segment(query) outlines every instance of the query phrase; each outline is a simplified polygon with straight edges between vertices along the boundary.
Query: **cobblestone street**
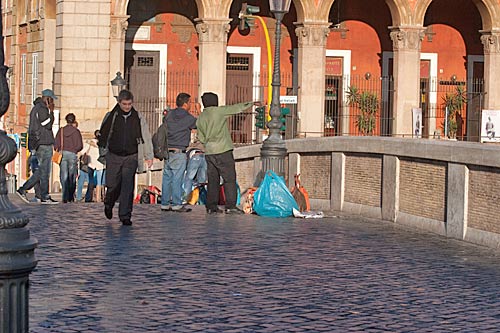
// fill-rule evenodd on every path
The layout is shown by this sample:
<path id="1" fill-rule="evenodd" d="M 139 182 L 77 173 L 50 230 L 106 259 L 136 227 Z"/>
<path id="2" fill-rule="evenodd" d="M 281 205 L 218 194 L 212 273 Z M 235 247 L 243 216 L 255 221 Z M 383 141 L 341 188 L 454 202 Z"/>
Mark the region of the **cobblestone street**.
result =
<path id="1" fill-rule="evenodd" d="M 318 220 L 262 218 L 254 215 L 236 216 L 206 215 L 203 207 L 196 206 L 192 213 L 161 212 L 158 205 L 135 205 L 132 228 L 121 226 L 116 216 L 111 222 L 104 218 L 101 204 L 27 205 L 11 195 L 11 200 L 29 216 L 31 233 L 38 241 L 37 255 L 38 265 L 30 277 L 30 332 L 37 332 L 365 332 L 500 332 L 500 252 L 430 234 L 411 231 L 382 222 L 346 217 L 330 217 Z"/>

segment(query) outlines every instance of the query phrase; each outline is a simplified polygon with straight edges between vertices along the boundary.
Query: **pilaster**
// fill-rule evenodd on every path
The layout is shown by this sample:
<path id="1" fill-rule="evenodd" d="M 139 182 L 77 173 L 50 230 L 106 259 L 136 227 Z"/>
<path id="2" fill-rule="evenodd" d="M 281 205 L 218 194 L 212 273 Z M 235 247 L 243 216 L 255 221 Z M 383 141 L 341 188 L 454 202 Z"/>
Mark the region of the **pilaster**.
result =
<path id="1" fill-rule="evenodd" d="M 421 43 L 424 37 L 425 28 L 418 26 L 414 27 L 391 27 L 390 36 L 393 42 L 394 59 L 393 70 L 394 81 L 393 136 L 411 136 L 412 132 L 412 108 L 419 107 L 419 94 L 420 86 L 419 82 L 420 76 L 420 57 Z"/>
<path id="2" fill-rule="evenodd" d="M 115 76 L 116 72 L 120 71 L 123 75 L 124 71 L 125 45 L 126 32 L 128 27 L 128 21 L 129 15 L 111 15 L 110 42 L 109 66 L 110 70 L 109 77 L 110 82 Z M 109 93 L 108 108 L 112 108 L 116 101 L 113 95 L 111 85 L 108 89 Z"/>
<path id="3" fill-rule="evenodd" d="M 110 84 L 110 67 L 119 66 L 121 61 L 116 64 L 110 64 L 111 11 L 111 4 L 109 0 L 82 1 L 78 0 L 57 1 L 56 18 L 56 36 L 55 83 L 54 88 L 56 95 L 60 96 L 57 105 L 62 111 L 61 118 L 70 112 L 75 113 L 81 131 L 89 133 L 94 131 L 100 124 L 103 115 L 109 108 Z"/>
<path id="4" fill-rule="evenodd" d="M 199 72 L 200 96 L 203 92 L 210 91 L 216 93 L 219 97 L 220 104 L 225 104 L 226 82 L 226 68 L 227 40 L 230 27 L 228 19 L 211 19 L 205 18 L 197 20 L 196 28 L 199 40 Z"/>
<path id="5" fill-rule="evenodd" d="M 487 93 L 484 97 L 484 109 L 500 109 L 500 82 L 498 74 L 500 70 L 500 31 L 496 30 L 493 31 L 481 31 L 481 41 L 484 47 L 484 76 L 485 84 L 484 88 Z"/>
<path id="6" fill-rule="evenodd" d="M 446 232 L 447 236 L 461 240 L 465 237 L 467 229 L 468 205 L 468 194 L 469 174 L 469 170 L 466 165 L 457 164 L 453 163 L 449 163 L 448 166 L 447 211 Z"/>
<path id="7" fill-rule="evenodd" d="M 295 31 L 298 38 L 298 84 L 300 88 L 298 99 L 298 109 L 300 113 L 300 118 L 299 132 L 307 137 L 322 136 L 324 127 L 325 80 L 320 78 L 325 78 L 326 46 L 326 41 L 329 34 L 329 22 L 323 22 L 319 23 L 305 23 L 297 24 Z"/>

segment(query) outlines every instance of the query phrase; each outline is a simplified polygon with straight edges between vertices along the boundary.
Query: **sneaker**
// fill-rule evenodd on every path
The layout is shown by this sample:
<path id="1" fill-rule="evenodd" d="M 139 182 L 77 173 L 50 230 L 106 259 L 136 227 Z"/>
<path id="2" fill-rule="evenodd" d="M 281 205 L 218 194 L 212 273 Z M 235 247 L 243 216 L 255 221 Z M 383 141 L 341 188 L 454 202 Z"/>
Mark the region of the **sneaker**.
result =
<path id="1" fill-rule="evenodd" d="M 207 209 L 207 214 L 220 214 L 224 212 L 222 209 L 216 208 L 218 209 Z"/>
<path id="2" fill-rule="evenodd" d="M 170 211 L 172 210 L 170 206 L 168 205 L 161 205 L 161 211 Z"/>
<path id="3" fill-rule="evenodd" d="M 29 203 L 29 201 L 27 197 L 26 192 L 19 189 L 16 192 L 16 193 L 25 203 Z"/>
<path id="4" fill-rule="evenodd" d="M 132 225 L 132 221 L 129 219 L 123 219 L 122 221 L 121 219 L 122 225 L 127 226 L 128 226 Z"/>
<path id="5" fill-rule="evenodd" d="M 229 214 L 240 215 L 245 213 L 241 210 L 237 208 L 231 208 L 229 209 L 225 209 L 225 214 Z"/>
<path id="6" fill-rule="evenodd" d="M 181 206 L 183 207 L 176 209 L 172 209 L 172 211 L 181 213 L 182 211 L 182 213 L 185 212 L 190 212 L 193 210 L 190 208 L 186 208 L 185 206 Z"/>
<path id="7" fill-rule="evenodd" d="M 113 207 L 112 207 L 108 205 L 104 205 L 104 212 L 107 219 L 112 219 L 113 215 Z"/>
<path id="8" fill-rule="evenodd" d="M 53 205 L 54 204 L 59 204 L 59 202 L 55 200 L 50 197 L 47 199 L 42 199 L 41 202 L 43 204 Z"/>

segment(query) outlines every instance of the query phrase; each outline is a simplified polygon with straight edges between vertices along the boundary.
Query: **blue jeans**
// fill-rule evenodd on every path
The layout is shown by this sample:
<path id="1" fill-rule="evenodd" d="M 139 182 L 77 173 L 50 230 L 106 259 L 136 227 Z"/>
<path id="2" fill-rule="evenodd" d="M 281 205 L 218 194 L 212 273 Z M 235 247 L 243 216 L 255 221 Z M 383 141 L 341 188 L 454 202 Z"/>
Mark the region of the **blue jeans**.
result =
<path id="1" fill-rule="evenodd" d="M 68 202 L 74 201 L 74 197 L 76 186 L 76 180 L 78 172 L 78 159 L 75 153 L 63 150 L 61 155 L 63 155 L 60 166 L 60 179 L 62 187 L 62 197 L 63 201 Z"/>
<path id="2" fill-rule="evenodd" d="M 20 191 L 24 193 L 32 188 L 36 189 L 35 190 L 35 197 L 41 199 L 40 188 L 40 171 L 39 166 L 38 159 L 34 152 L 29 156 L 29 161 L 30 167 L 32 171 L 32 175 L 26 181 L 19 189 Z"/>
<path id="3" fill-rule="evenodd" d="M 185 153 L 175 153 L 169 152 L 169 158 L 164 161 L 163 175 L 162 180 L 162 193 L 161 206 L 167 206 L 172 205 L 173 210 L 182 207 L 182 184 L 184 177 L 184 173 L 186 169 L 187 157 Z"/>
<path id="4" fill-rule="evenodd" d="M 80 170 L 78 178 L 78 182 L 76 194 L 76 200 L 80 201 L 82 198 L 82 192 L 84 183 L 87 182 L 89 185 L 89 177 L 88 173 L 85 172 Z"/>
<path id="5" fill-rule="evenodd" d="M 38 159 L 39 164 L 40 178 L 40 194 L 42 200 L 46 200 L 50 198 L 49 191 L 49 182 L 50 176 L 52 169 L 52 165 L 53 145 L 40 145 L 36 150 L 36 155 Z"/>
<path id="6" fill-rule="evenodd" d="M 94 189 L 96 185 L 95 176 L 95 171 L 92 170 L 94 169 L 88 168 L 89 172 L 88 173 L 81 170 L 79 172 L 77 189 L 76 194 L 76 198 L 79 202 L 82 198 L 82 193 L 84 182 L 87 181 L 87 188 L 85 196 L 85 202 L 90 202 L 92 201 L 93 193 L 93 189 Z"/>
<path id="7" fill-rule="evenodd" d="M 192 190 L 193 182 L 196 179 L 197 184 L 206 182 L 207 174 L 207 165 L 204 154 L 194 154 L 189 160 L 187 165 L 186 172 L 184 179 L 184 184 L 183 186 L 184 192 L 187 196 Z"/>

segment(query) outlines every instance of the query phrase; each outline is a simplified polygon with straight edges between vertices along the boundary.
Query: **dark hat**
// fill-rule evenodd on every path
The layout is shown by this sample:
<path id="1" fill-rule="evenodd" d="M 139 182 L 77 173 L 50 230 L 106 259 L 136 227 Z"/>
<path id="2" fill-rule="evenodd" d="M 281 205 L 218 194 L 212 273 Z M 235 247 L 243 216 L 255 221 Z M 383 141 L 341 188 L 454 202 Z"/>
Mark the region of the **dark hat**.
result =
<path id="1" fill-rule="evenodd" d="M 42 91 L 42 96 L 45 97 L 50 97 L 54 99 L 58 99 L 55 95 L 53 91 L 54 90 L 48 89 L 46 89 Z"/>
<path id="2" fill-rule="evenodd" d="M 201 97 L 204 107 L 207 107 L 218 106 L 218 97 L 215 93 L 211 92 L 205 92 Z"/>

